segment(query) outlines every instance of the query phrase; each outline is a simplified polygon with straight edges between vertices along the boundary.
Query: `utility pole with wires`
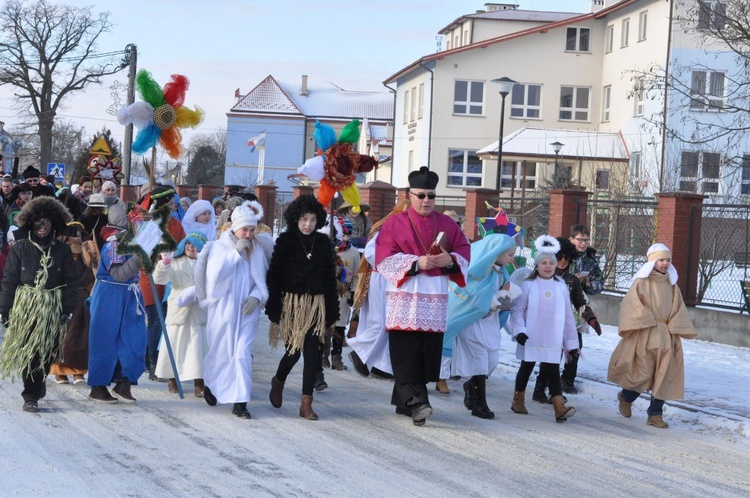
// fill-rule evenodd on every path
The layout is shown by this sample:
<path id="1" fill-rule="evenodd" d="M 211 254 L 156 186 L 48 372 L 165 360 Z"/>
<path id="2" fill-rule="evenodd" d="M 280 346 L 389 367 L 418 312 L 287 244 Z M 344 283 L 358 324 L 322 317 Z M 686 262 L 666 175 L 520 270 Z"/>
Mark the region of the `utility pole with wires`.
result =
<path id="1" fill-rule="evenodd" d="M 130 44 L 126 46 L 127 53 L 125 61 L 129 66 L 129 70 L 127 90 L 127 105 L 133 104 L 135 100 L 135 81 L 137 66 L 137 46 L 134 44 Z M 130 177 L 132 152 L 133 124 L 130 124 L 125 127 L 122 152 L 122 171 L 124 176 L 122 182 L 123 185 L 130 185 Z"/>

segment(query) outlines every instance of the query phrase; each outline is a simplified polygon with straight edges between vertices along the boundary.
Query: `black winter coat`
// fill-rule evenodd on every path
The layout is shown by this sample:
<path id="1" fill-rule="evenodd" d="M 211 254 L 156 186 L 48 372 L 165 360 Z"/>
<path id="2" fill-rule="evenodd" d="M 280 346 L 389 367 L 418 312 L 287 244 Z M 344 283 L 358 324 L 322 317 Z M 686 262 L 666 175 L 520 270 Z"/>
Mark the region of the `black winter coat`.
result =
<path id="1" fill-rule="evenodd" d="M 323 294 L 325 299 L 326 325 L 331 327 L 339 318 L 339 304 L 335 272 L 334 253 L 330 239 L 324 234 L 317 232 L 305 236 L 295 228 L 290 228 L 277 238 L 269 268 L 266 281 L 270 297 L 265 307 L 267 315 L 272 322 L 280 323 L 284 293 L 319 295 Z M 308 259 L 305 250 L 309 251 L 312 247 L 312 258 Z"/>
<path id="2" fill-rule="evenodd" d="M 13 306 L 17 287 L 21 285 L 34 286 L 34 282 L 40 266 L 41 254 L 40 250 L 27 238 L 16 242 L 9 250 L 0 287 L 0 314 L 7 319 Z M 53 263 L 49 270 L 49 275 L 45 286 L 46 290 L 62 287 L 62 314 L 71 314 L 76 306 L 77 296 L 77 285 L 78 276 L 72 253 L 68 245 L 53 238 L 49 245 L 45 249 L 49 248 Z"/>

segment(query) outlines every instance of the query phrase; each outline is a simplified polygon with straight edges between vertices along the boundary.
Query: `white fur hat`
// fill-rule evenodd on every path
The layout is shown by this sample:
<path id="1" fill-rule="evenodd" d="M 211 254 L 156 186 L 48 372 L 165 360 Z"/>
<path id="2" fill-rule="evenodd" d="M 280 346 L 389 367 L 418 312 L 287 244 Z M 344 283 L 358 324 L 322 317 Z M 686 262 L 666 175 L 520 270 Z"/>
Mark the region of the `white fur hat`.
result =
<path id="1" fill-rule="evenodd" d="M 542 235 L 535 240 L 534 244 L 537 252 L 534 257 L 535 268 L 543 259 L 551 259 L 556 262 L 556 255 L 560 250 L 560 245 L 556 238 L 549 235 Z"/>
<path id="2" fill-rule="evenodd" d="M 256 201 L 246 201 L 232 211 L 231 218 L 232 224 L 231 229 L 234 231 L 249 226 L 257 226 L 260 219 L 262 219 L 264 212 L 261 205 Z"/>

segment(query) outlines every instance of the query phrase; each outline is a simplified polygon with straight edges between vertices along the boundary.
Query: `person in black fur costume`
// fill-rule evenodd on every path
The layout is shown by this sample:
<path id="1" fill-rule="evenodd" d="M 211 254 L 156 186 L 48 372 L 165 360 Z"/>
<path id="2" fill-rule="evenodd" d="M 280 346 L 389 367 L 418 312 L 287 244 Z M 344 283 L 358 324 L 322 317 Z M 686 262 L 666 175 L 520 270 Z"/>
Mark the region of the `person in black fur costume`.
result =
<path id="1" fill-rule="evenodd" d="M 578 327 L 579 349 L 570 353 L 570 358 L 566 358 L 566 362 L 561 378 L 563 392 L 576 395 L 577 391 L 574 385 L 574 380 L 577 373 L 577 367 L 581 349 L 583 345 L 581 329 L 587 322 L 599 336 L 603 332 L 597 318 L 585 297 L 582 285 L 578 278 L 569 271 L 571 262 L 577 258 L 579 254 L 573 244 L 567 238 L 557 237 L 561 249 L 556 253 L 557 267 L 555 274 L 564 280 L 569 290 L 571 302 Z M 532 399 L 542 403 L 551 403 L 545 392 L 548 382 L 545 376 L 541 373 L 537 377 L 536 384 L 533 392 Z"/>
<path id="2" fill-rule="evenodd" d="M 21 394 L 24 400 L 23 411 L 35 413 L 38 408 L 38 400 L 44 398 L 46 393 L 45 381 L 52 362 L 58 354 L 67 324 L 76 305 L 77 296 L 76 289 L 77 275 L 72 253 L 68 245 L 55 239 L 56 235 L 62 234 L 71 218 L 64 206 L 53 197 L 40 197 L 27 202 L 18 216 L 19 236 L 9 252 L 0 289 L 0 319 L 8 326 L 0 358 L 0 377 L 17 375 L 23 379 L 24 388 Z"/>
<path id="3" fill-rule="evenodd" d="M 313 390 L 317 373 L 320 369 L 322 348 L 326 327 L 333 326 L 339 315 L 339 305 L 335 275 L 334 252 L 328 237 L 316 231 L 326 225 L 326 214 L 321 204 L 310 194 L 298 198 L 291 203 L 284 215 L 288 227 L 277 239 L 266 280 L 268 285 L 269 297 L 266 307 L 266 313 L 273 324 L 270 335 L 271 345 L 276 346 L 280 340 L 284 343 L 286 351 L 279 364 L 276 374 L 272 379 L 272 387 L 269 397 L 272 405 L 277 408 L 282 407 L 284 382 L 302 353 L 304 357 L 302 400 L 299 415 L 309 420 L 317 420 L 317 415 L 312 409 Z"/>

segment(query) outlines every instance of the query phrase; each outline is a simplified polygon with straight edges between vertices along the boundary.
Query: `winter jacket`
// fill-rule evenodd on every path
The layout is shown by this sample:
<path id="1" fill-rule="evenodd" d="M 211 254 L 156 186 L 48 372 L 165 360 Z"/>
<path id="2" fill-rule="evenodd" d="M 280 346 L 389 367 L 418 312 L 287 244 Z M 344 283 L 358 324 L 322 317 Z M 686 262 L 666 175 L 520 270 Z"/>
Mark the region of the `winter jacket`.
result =
<path id="1" fill-rule="evenodd" d="M 28 239 L 18 240 L 10 249 L 3 272 L 2 284 L 0 288 L 0 313 L 4 317 L 9 317 L 10 311 L 13 306 L 17 287 L 21 285 L 34 286 L 34 282 L 40 267 L 42 252 Z M 77 301 L 77 284 L 78 276 L 73 256 L 68 245 L 53 238 L 45 248 L 50 250 L 53 263 L 49 269 L 49 273 L 45 288 L 50 290 L 62 286 L 62 314 L 69 314 L 73 312 Z"/>
<path id="2" fill-rule="evenodd" d="M 569 272 L 574 275 L 578 275 L 582 272 L 588 271 L 588 285 L 582 282 L 583 291 L 590 296 L 598 294 L 603 291 L 604 283 L 604 277 L 602 271 L 599 266 L 599 259 L 594 248 L 588 248 L 582 253 L 578 252 L 579 256 L 570 262 Z"/>
<path id="3" fill-rule="evenodd" d="M 571 302 L 575 313 L 582 309 L 581 318 L 587 323 L 592 319 L 597 319 L 592 309 L 588 304 L 582 288 L 582 283 L 572 274 L 568 270 L 562 271 L 557 269 L 555 274 L 564 280 L 569 290 Z"/>
<path id="4" fill-rule="evenodd" d="M 277 239 L 266 280 L 270 297 L 266 305 L 266 313 L 272 322 L 279 323 L 282 311 L 283 297 L 284 293 L 319 295 L 324 295 L 326 315 L 325 320 L 327 326 L 332 326 L 339 317 L 339 303 L 334 262 L 334 250 L 328 237 L 318 232 L 305 236 L 295 228 L 290 228 Z M 307 258 L 305 248 L 312 253 L 311 260 Z"/>

